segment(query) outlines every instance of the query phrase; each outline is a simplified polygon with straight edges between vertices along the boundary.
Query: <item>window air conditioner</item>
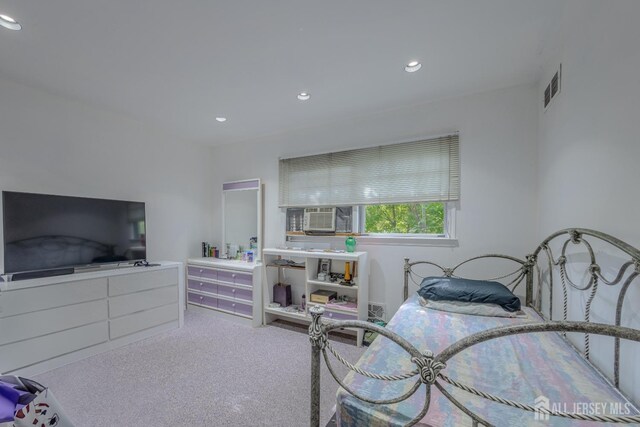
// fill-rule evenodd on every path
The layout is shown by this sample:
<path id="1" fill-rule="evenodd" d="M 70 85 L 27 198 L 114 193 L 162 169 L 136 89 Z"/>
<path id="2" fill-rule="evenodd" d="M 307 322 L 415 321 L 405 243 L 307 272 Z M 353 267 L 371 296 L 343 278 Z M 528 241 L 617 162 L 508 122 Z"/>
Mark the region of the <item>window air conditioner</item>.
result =
<path id="1" fill-rule="evenodd" d="M 303 231 L 311 233 L 316 232 L 335 232 L 335 223 L 336 207 L 331 208 L 307 208 L 304 210 Z"/>

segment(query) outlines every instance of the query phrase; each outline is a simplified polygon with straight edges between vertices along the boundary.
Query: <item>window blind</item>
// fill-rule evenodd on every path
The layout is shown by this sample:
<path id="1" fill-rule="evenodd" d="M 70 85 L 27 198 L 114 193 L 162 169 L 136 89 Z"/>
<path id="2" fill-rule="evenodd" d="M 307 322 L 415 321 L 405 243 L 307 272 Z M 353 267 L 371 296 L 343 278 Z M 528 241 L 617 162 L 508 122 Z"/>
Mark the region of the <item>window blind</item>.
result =
<path id="1" fill-rule="evenodd" d="M 459 136 L 456 134 L 425 140 L 295 158 L 281 159 L 279 166 L 279 207 L 335 206 L 444 201 L 459 200 L 460 189 Z"/>

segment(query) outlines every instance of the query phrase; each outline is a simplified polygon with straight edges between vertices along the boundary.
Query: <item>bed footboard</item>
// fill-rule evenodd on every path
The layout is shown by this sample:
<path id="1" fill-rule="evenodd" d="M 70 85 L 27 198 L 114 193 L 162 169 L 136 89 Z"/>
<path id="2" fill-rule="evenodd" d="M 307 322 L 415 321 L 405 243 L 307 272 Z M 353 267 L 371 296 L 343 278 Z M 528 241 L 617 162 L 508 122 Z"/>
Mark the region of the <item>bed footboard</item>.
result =
<path id="1" fill-rule="evenodd" d="M 458 408 L 470 417 L 474 426 L 493 426 L 493 424 L 471 411 L 444 389 L 443 382 L 473 395 L 504 405 L 535 413 L 577 420 L 629 424 L 640 423 L 640 415 L 596 415 L 558 411 L 512 400 L 505 397 L 488 393 L 450 378 L 446 374 L 447 361 L 464 350 L 477 344 L 497 338 L 528 333 L 551 332 L 576 332 L 607 336 L 640 342 L 640 331 L 635 329 L 596 323 L 566 321 L 529 323 L 493 328 L 467 337 L 454 343 L 435 356 L 431 351 L 421 352 L 405 339 L 389 330 L 374 324 L 362 321 L 336 321 L 322 318 L 325 309 L 316 305 L 310 309 L 312 316 L 312 322 L 309 328 L 309 335 L 312 348 L 311 379 L 311 404 L 310 427 L 319 427 L 320 417 L 320 369 L 322 356 L 332 376 L 344 390 L 362 401 L 378 405 L 392 404 L 406 400 L 418 391 L 421 385 L 425 385 L 425 402 L 421 411 L 405 425 L 413 426 L 423 418 L 429 411 L 431 395 L 431 387 L 434 386 Z M 402 373 L 374 373 L 364 370 L 349 362 L 331 346 L 328 336 L 331 331 L 349 327 L 373 331 L 394 342 L 405 350 L 410 355 L 416 369 Z M 391 399 L 379 400 L 364 396 L 347 386 L 334 370 L 329 357 L 329 353 L 352 372 L 381 381 L 398 381 L 416 378 L 414 385 L 404 394 Z"/>

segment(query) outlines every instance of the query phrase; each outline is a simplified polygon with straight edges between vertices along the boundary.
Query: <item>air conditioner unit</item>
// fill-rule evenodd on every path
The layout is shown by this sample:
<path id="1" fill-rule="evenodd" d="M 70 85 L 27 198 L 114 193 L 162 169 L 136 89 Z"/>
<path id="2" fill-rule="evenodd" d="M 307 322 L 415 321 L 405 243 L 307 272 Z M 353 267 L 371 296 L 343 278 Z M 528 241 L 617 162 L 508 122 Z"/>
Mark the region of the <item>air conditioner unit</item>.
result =
<path id="1" fill-rule="evenodd" d="M 306 208 L 304 212 L 303 231 L 312 233 L 315 232 L 335 232 L 335 223 L 336 207 L 331 208 Z"/>

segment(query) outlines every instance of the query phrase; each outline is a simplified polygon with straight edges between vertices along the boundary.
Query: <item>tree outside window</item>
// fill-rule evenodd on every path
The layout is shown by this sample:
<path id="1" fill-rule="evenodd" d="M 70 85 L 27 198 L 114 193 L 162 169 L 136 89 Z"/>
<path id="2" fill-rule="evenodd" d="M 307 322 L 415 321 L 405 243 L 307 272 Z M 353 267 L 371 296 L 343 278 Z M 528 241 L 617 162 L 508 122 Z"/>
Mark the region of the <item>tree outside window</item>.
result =
<path id="1" fill-rule="evenodd" d="M 385 204 L 375 205 L 369 205 L 365 207 L 365 218 L 364 233 L 399 234 L 420 234 L 441 235 L 445 234 L 445 203 L 432 203 Z"/>

